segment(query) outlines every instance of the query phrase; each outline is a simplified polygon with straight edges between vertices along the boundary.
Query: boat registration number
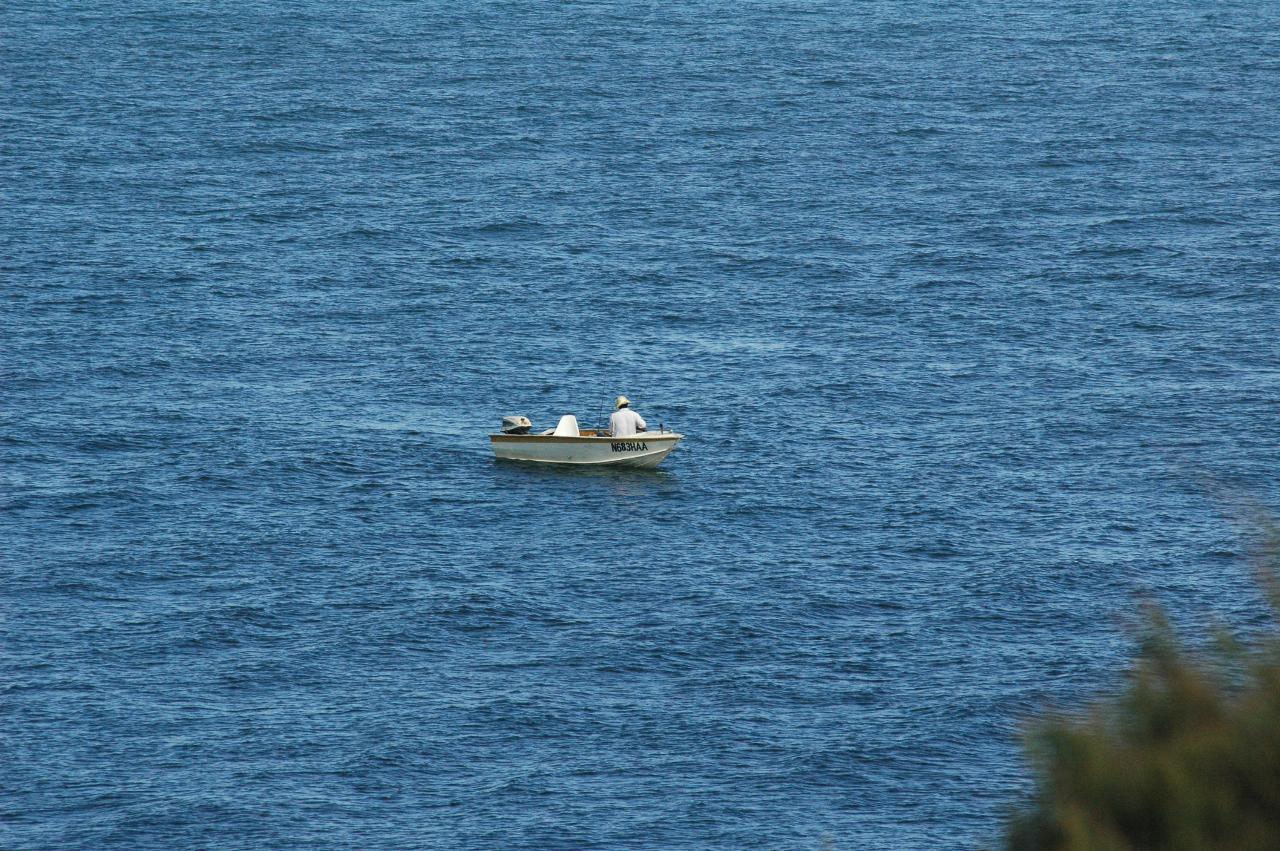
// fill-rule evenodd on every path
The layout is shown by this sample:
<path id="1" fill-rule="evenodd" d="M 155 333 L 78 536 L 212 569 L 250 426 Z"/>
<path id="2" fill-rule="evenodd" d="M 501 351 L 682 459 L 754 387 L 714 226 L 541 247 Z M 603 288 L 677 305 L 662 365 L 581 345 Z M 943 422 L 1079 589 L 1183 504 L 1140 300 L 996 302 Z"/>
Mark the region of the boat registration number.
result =
<path id="1" fill-rule="evenodd" d="M 649 450 L 647 444 L 643 442 L 636 442 L 628 441 L 618 442 L 616 441 L 611 443 L 612 452 L 645 451 Z"/>

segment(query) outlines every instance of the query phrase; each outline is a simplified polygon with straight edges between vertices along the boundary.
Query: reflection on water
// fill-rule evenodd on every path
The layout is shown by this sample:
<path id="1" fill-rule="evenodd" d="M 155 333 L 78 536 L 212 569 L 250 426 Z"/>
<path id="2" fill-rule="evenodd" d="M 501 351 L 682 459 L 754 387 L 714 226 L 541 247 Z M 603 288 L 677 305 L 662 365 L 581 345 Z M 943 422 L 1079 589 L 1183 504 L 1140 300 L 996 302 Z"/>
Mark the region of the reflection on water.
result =
<path id="1" fill-rule="evenodd" d="M 493 458 L 491 474 L 494 487 L 509 489 L 541 489 L 543 498 L 554 499 L 559 495 L 571 494 L 581 496 L 584 489 L 591 489 L 596 497 L 607 495 L 620 499 L 637 500 L 668 496 L 679 490 L 679 478 L 675 473 L 661 468 L 652 468 L 551 464 Z"/>

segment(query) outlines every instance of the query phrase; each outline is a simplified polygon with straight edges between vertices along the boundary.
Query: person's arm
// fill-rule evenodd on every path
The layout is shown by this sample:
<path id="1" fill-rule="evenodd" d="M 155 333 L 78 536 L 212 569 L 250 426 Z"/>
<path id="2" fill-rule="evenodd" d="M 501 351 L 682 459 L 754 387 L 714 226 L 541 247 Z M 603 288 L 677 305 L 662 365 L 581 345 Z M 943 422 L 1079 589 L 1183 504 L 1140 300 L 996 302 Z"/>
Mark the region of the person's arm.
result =
<path id="1" fill-rule="evenodd" d="M 638 414 L 636 414 L 637 428 L 638 432 L 643 432 L 647 430 L 647 425 L 644 419 Z"/>

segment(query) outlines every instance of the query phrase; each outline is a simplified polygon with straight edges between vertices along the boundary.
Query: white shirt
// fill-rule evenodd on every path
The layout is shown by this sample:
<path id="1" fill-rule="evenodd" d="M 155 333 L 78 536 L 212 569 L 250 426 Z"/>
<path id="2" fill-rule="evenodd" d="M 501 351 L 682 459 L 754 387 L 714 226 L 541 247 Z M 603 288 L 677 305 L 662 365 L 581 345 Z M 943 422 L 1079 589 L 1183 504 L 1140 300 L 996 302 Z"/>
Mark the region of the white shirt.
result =
<path id="1" fill-rule="evenodd" d="M 630 408 L 621 408 L 610 415 L 610 431 L 613 437 L 628 437 L 636 435 L 640 431 L 648 427 L 643 418 Z"/>

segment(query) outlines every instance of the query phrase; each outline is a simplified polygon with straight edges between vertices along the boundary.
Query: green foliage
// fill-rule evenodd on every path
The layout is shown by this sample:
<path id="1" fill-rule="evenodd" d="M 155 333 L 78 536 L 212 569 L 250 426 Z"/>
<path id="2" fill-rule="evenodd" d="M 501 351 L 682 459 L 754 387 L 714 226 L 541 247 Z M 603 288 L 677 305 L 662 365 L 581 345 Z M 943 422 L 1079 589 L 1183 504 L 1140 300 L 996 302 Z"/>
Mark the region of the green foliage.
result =
<path id="1" fill-rule="evenodd" d="M 1053 716 L 1040 721 L 1029 735 L 1028 747 L 1037 775 L 1036 795 L 1028 810 L 1015 816 L 1007 829 L 1005 847 L 1011 851 L 1134 851 L 1139 849 L 1265 851 L 1280 849 L 1280 637 L 1273 633 L 1246 648 L 1220 635 L 1216 654 L 1196 655 L 1181 646 L 1161 611 L 1152 607 L 1135 671 L 1123 694 L 1097 705 L 1084 717 Z M 1276 612 L 1280 616 L 1280 585 L 1276 570 L 1280 540 L 1273 532 L 1259 562 L 1259 576 Z"/>

